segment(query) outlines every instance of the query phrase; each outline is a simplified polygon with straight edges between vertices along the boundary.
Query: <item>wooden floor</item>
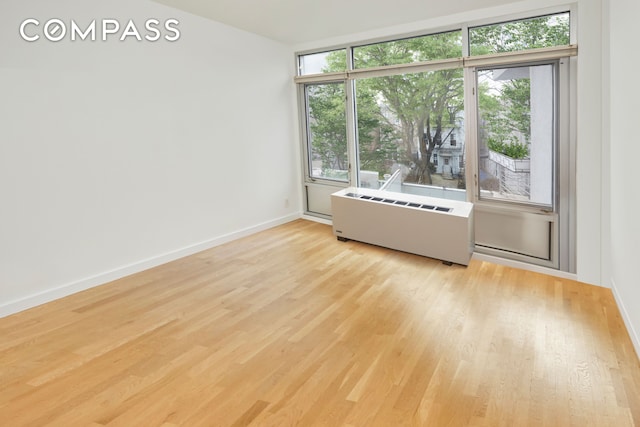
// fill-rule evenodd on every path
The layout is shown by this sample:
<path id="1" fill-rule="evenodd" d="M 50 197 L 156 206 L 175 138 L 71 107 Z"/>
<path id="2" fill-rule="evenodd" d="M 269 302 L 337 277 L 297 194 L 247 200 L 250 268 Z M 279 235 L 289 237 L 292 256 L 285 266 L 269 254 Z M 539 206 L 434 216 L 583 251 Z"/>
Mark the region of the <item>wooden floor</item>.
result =
<path id="1" fill-rule="evenodd" d="M 0 320 L 0 426 L 314 426 L 616 426 L 640 426 L 640 365 L 609 290 L 474 260 L 468 268 L 358 243 L 336 241 L 329 226 L 301 220 L 96 288 Z"/>

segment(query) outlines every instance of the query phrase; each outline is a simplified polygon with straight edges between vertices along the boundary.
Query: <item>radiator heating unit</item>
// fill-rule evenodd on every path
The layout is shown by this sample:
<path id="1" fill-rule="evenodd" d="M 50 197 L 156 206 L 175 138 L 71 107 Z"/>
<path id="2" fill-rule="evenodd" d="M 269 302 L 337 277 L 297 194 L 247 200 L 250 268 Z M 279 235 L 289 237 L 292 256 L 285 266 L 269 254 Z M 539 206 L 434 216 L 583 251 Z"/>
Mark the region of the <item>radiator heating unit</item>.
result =
<path id="1" fill-rule="evenodd" d="M 333 232 L 340 241 L 353 240 L 438 259 L 446 263 L 453 263 L 467 265 L 473 253 L 474 242 L 473 223 L 473 203 L 456 201 L 401 193 L 350 187 L 331 194 L 331 206 L 333 221 Z"/>

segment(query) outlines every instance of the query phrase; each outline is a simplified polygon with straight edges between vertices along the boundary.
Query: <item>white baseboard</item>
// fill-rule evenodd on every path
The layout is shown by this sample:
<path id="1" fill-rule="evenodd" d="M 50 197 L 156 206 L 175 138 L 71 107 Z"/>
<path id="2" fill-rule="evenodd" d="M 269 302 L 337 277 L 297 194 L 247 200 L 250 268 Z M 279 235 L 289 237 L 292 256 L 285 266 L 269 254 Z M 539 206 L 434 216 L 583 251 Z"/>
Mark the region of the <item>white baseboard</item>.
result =
<path id="1" fill-rule="evenodd" d="M 305 214 L 303 214 L 302 217 L 303 219 L 327 225 L 332 225 L 332 220 L 319 217 Z"/>
<path id="2" fill-rule="evenodd" d="M 296 213 L 285 216 L 236 231 L 186 247 L 139 261 L 108 271 L 32 295 L 12 301 L 0 304 L 0 318 L 76 293 L 133 274 L 203 251 L 229 242 L 301 218 L 301 213 Z"/>
<path id="3" fill-rule="evenodd" d="M 614 298 L 620 311 L 621 315 L 626 327 L 636 352 L 636 356 L 640 357 L 640 336 L 635 329 L 628 312 L 624 304 L 623 300 L 619 294 L 615 282 L 612 277 L 611 282 L 611 287 Z"/>

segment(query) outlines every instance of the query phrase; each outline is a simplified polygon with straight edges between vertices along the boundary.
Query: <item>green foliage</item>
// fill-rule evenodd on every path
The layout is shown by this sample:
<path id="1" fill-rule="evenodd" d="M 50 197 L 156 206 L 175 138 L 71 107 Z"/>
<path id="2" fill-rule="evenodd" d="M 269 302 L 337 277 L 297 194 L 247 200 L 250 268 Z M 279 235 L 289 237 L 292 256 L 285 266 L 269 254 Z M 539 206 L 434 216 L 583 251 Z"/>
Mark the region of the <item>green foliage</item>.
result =
<path id="1" fill-rule="evenodd" d="M 470 49 L 472 55 L 479 55 L 493 53 L 507 52 L 564 45 L 569 45 L 569 13 L 547 16 L 474 28 L 470 29 Z"/>
<path id="2" fill-rule="evenodd" d="M 356 69 L 363 68 L 402 64 L 439 59 L 446 59 L 460 57 L 462 50 L 462 35 L 460 31 L 442 33 L 362 46 L 354 48 L 354 64 Z"/>
<path id="3" fill-rule="evenodd" d="M 347 58 L 345 50 L 339 50 L 331 52 L 327 55 L 326 60 L 327 64 L 323 70 L 324 73 L 345 71 L 347 66 Z"/>
<path id="4" fill-rule="evenodd" d="M 530 142 L 531 132 L 531 121 L 530 114 L 531 108 L 530 79 L 524 78 L 504 81 L 490 85 L 485 81 L 478 86 L 479 110 L 485 133 L 485 139 L 496 147 L 519 145 L 520 138 L 524 139 L 525 146 Z M 491 148 L 495 151 L 504 153 L 501 148 Z M 514 152 L 522 153 L 523 152 L 513 148 Z M 485 72 L 487 76 L 491 74 L 491 70 Z"/>
<path id="5" fill-rule="evenodd" d="M 523 159 L 529 157 L 529 149 L 527 144 L 524 144 L 517 141 L 512 141 L 507 143 L 490 138 L 487 143 L 489 148 L 493 151 L 497 152 L 514 159 Z"/>
<path id="6" fill-rule="evenodd" d="M 389 173 L 392 159 L 396 158 L 397 147 L 394 142 L 397 137 L 392 126 L 386 121 L 377 102 L 375 92 L 367 80 L 356 81 L 357 130 L 360 170 L 378 171 L 380 179 L 385 173 Z"/>
<path id="7" fill-rule="evenodd" d="M 526 141 L 530 142 L 531 128 L 530 112 L 531 110 L 531 90 L 530 79 L 516 79 L 508 81 L 502 89 L 501 98 L 502 102 L 508 107 L 506 111 L 506 118 L 511 127 L 516 131 L 524 135 Z"/>
<path id="8" fill-rule="evenodd" d="M 347 149 L 346 116 L 344 84 L 320 84 L 307 86 L 307 93 L 310 121 L 311 145 L 313 156 L 322 159 L 322 170 L 330 169 L 345 170 L 348 164 Z"/>

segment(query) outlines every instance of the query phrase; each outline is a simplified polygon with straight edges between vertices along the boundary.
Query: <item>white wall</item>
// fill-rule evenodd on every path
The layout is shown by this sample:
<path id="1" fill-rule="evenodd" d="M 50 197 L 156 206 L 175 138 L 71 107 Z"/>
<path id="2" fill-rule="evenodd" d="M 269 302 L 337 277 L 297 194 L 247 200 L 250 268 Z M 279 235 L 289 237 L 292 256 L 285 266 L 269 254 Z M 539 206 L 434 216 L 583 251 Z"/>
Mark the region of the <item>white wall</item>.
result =
<path id="1" fill-rule="evenodd" d="M 602 47 L 601 0 L 578 0 L 574 3 L 560 0 L 527 0 L 498 7 L 472 11 L 455 15 L 362 33 L 339 37 L 295 46 L 296 51 L 301 51 L 339 45 L 356 41 L 429 30 L 447 29 L 467 22 L 476 22 L 480 20 L 495 21 L 496 17 L 557 11 L 558 8 L 566 9 L 571 7 L 578 17 L 577 40 L 579 47 L 577 74 L 574 70 L 573 77 L 577 87 L 578 98 L 576 109 L 577 133 L 577 170 L 574 184 L 576 197 L 576 261 L 577 279 L 584 282 L 610 287 L 609 280 L 603 280 L 602 271 L 602 215 L 601 210 L 602 188 L 602 108 L 601 104 L 602 92 Z"/>
<path id="2" fill-rule="evenodd" d="M 640 14 L 640 3 L 636 0 L 608 0 L 608 6 L 610 37 L 607 49 L 610 60 L 608 72 L 610 77 L 608 100 L 610 104 L 609 128 L 610 132 L 610 193 L 611 243 L 610 247 L 611 283 L 613 289 L 638 353 L 640 353 L 640 288 L 638 278 L 638 242 L 640 242 L 640 223 L 638 213 L 640 202 L 634 196 L 638 194 L 637 187 L 638 159 L 640 159 L 640 139 L 638 128 L 640 89 L 636 83 L 638 69 L 640 62 L 635 54 L 637 45 L 637 18 Z"/>
<path id="3" fill-rule="evenodd" d="M 577 126 L 575 191 L 577 201 L 576 228 L 577 278 L 581 281 L 607 287 L 611 284 L 603 277 L 602 250 L 603 240 L 602 219 L 603 179 L 604 175 L 601 158 L 603 146 L 602 135 L 602 39 L 601 0 L 579 0 L 578 5 L 579 24 L 577 38 L 579 52 L 578 56 L 577 85 L 577 93 L 576 118 Z"/>
<path id="4" fill-rule="evenodd" d="M 3 0 L 0 4 L 0 262 L 0 316 L 155 265 L 247 233 L 296 218 L 301 211 L 291 49 L 275 42 L 144 0 Z M 125 24 L 129 18 L 143 24 L 147 18 L 178 18 L 181 37 L 177 42 L 97 41 L 26 42 L 19 37 L 18 27 L 25 18 L 38 18 L 42 23 L 53 17 L 86 24 L 93 19 L 116 18 Z"/>

